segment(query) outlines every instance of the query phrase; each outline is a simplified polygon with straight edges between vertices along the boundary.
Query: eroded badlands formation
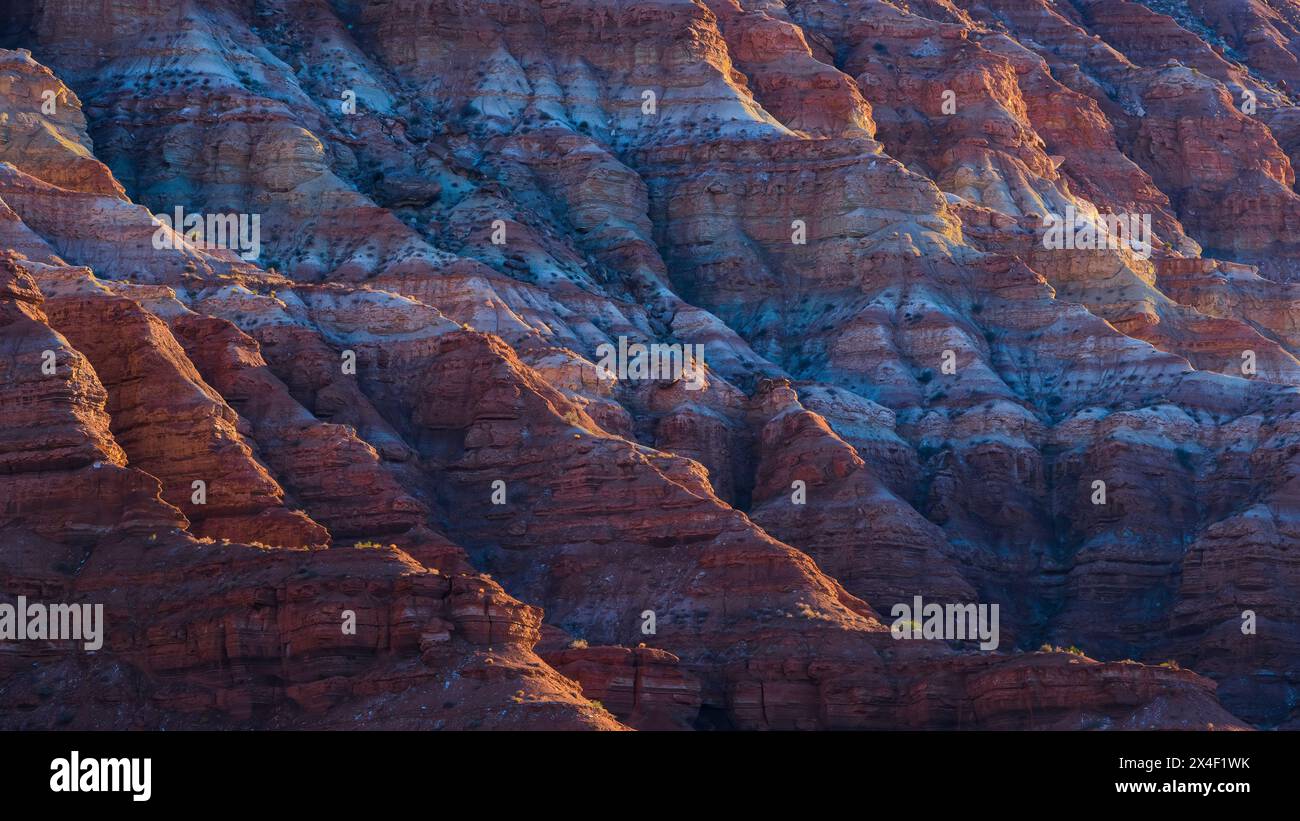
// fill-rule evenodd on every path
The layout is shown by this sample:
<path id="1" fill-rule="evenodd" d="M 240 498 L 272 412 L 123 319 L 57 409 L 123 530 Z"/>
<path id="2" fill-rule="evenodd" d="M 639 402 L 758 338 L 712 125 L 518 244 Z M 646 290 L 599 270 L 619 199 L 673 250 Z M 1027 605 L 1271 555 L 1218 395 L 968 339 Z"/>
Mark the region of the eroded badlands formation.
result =
<path id="1" fill-rule="evenodd" d="M 0 600 L 104 603 L 104 647 L 35 640 L 0 642 L 0 726 L 7 728 L 1227 728 L 1300 726 L 1300 202 L 1294 169 L 1300 150 L 1300 3 L 1295 0 L 504 0 L 476 3 L 416 0 L 0 0 Z M 999 605 L 1001 645 L 891 638 L 892 606 L 915 598 Z M 620 375 L 597 366 L 600 347 L 635 342 L 703 346 L 704 384 Z M 1148 217 L 1150 248 L 1045 248 L 1045 219 L 1065 213 Z M 256 257 L 163 226 L 174 212 L 258 217 Z"/>

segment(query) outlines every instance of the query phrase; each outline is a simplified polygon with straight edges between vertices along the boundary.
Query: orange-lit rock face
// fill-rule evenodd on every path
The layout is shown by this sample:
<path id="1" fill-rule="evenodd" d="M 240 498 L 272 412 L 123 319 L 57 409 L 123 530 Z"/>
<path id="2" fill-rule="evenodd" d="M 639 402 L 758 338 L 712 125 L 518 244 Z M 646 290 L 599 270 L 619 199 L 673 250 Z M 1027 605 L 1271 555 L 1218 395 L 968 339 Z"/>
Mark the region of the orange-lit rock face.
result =
<path id="1" fill-rule="evenodd" d="M 1300 583 L 1294 559 L 1300 503 L 1300 202 L 1292 163 L 1300 154 L 1300 3 L 983 0 L 749 2 L 672 0 L 183 4 L 24 0 L 0 26 L 0 596 L 105 604 L 104 647 L 22 641 L 0 656 L 0 727 L 276 727 L 676 729 L 1297 727 Z M 916 600 L 998 607 L 997 648 L 942 637 L 896 638 L 890 629 Z M 1093 243 L 1095 224 L 1132 215 L 1150 234 Z M 1053 243 L 1046 228 L 1069 213 L 1069 242 Z"/>

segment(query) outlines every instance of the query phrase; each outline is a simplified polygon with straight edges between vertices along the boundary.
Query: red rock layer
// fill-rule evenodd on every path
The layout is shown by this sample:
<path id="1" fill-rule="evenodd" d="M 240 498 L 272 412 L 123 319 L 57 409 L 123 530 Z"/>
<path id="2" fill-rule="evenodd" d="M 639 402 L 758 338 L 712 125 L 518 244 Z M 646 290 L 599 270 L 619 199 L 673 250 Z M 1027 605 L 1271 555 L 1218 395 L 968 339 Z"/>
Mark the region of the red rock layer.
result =
<path id="1" fill-rule="evenodd" d="M 1261 725 L 1294 723 L 1295 579 L 1285 569 L 1300 407 L 1291 279 L 1295 213 L 1294 18 L 1261 4 L 1089 2 L 682 2 L 321 3 L 211 3 L 163 16 L 150 2 L 33 4 L 2 30 L 37 55 L 3 54 L 0 239 L 12 265 L 12 349 L 19 358 L 52 350 L 64 379 L 47 384 L 16 365 L 6 375 L 15 421 L 0 441 L 16 494 L 0 525 L 20 537 L 3 576 L 49 592 L 157 588 L 113 647 L 146 685 L 112 726 L 204 721 L 252 726 L 343 726 L 363 715 L 398 726 L 468 726 L 502 707 L 506 726 L 617 726 L 590 698 L 633 727 L 1215 727 Z M 997 654 L 888 639 L 881 615 L 914 595 L 1000 604 L 1005 644 Z M 155 250 L 150 215 L 174 209 L 261 215 L 262 253 L 255 261 L 191 245 Z M 1042 218 L 1065 212 L 1150 214 L 1153 259 L 1122 249 L 1056 251 L 1042 246 Z M 600 371 L 598 347 L 620 339 L 703 345 L 705 379 L 645 382 Z M 26 677 L 11 725 L 46 726 L 59 718 Z M 561 675 L 533 655 L 541 614 L 583 646 L 544 648 Z M 334 637 L 334 610 L 358 596 L 365 637 Z M 329 551 L 198 545 L 202 534 L 279 546 L 334 544 Z M 1109 660 L 1029 652 L 1046 640 Z M 186 483 L 209 473 L 208 505 L 192 505 Z M 450 682 L 464 696 L 438 706 L 424 694 Z M 1121 661 L 1178 661 L 1220 683 L 1187 672 Z M 1244 609 L 1270 629 L 1240 633 Z M 104 670 L 98 659 L 71 656 L 58 663 Z M 56 115 L 39 110 L 44 88 L 60 100 Z"/>
<path id="2" fill-rule="evenodd" d="M 0 272 L 0 315 L 7 340 L 24 342 L 3 370 L 0 405 L 9 410 L 2 485 L 5 546 L 0 564 L 6 599 L 93 604 L 104 607 L 102 647 L 89 652 L 76 642 L 28 641 L 3 654 L 0 721 L 10 728 L 358 727 L 441 728 L 545 726 L 608 729 L 621 726 L 531 652 L 539 637 L 540 613 L 513 600 L 488 579 L 467 575 L 445 576 L 392 549 L 282 550 L 193 539 L 184 515 L 162 500 L 159 480 L 131 465 L 110 428 L 109 401 L 88 363 L 45 323 L 41 293 L 24 270 L 7 257 Z M 53 373 L 42 373 L 43 350 L 53 350 L 57 366 Z"/>

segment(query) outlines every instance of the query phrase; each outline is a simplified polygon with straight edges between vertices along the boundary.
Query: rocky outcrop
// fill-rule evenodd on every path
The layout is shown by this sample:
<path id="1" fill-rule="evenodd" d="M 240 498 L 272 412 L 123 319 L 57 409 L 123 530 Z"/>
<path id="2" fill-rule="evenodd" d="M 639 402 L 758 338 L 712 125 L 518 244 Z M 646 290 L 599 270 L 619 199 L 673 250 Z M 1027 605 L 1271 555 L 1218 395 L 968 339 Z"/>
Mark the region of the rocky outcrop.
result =
<path id="1" fill-rule="evenodd" d="M 571 640 L 556 629 L 555 635 L 539 644 L 539 651 L 548 664 L 565 676 L 579 683 L 584 694 L 598 701 L 631 727 L 641 730 L 689 730 L 700 726 L 700 681 L 681 668 L 679 659 L 670 653 L 640 644 L 633 648 L 616 646 L 590 647 L 586 643 Z"/>
<path id="2" fill-rule="evenodd" d="M 48 68 L 33 59 L 29 51 L 4 51 L 0 58 L 0 96 L 6 100 L 6 109 L 0 117 L 0 161 L 20 165 L 36 177 L 62 188 L 91 192 L 125 200 L 125 191 L 106 166 L 93 155 L 80 100 Z"/>
<path id="3" fill-rule="evenodd" d="M 328 543 L 329 533 L 302 514 L 283 508 L 283 490 L 256 457 L 239 428 L 243 422 L 215 390 L 205 383 L 165 324 L 131 300 L 85 286 L 84 290 L 71 288 L 46 302 L 46 311 L 52 325 L 63 332 L 78 350 L 84 351 L 108 392 L 107 410 L 114 434 L 130 462 L 161 480 L 163 498 L 186 514 L 196 535 L 291 546 Z"/>
<path id="4" fill-rule="evenodd" d="M 421 728 L 536 727 L 613 730 L 622 726 L 534 655 L 541 619 L 539 611 L 513 600 L 488 578 L 430 570 L 395 548 L 279 549 L 192 538 L 193 523 L 163 499 L 160 480 L 132 464 L 113 432 L 112 403 L 87 360 L 46 324 L 42 295 L 31 276 L 9 256 L 0 269 L 0 309 L 6 339 L 14 343 L 0 382 L 0 405 L 8 409 L 1 487 L 6 501 L 0 519 L 6 538 L 0 561 L 5 603 L 25 600 L 103 607 L 96 647 L 84 642 L 33 640 L 14 642 L 0 658 L 1 725 L 12 728 L 358 727 Z M 170 350 L 158 336 L 143 332 L 130 337 L 158 357 Z"/>

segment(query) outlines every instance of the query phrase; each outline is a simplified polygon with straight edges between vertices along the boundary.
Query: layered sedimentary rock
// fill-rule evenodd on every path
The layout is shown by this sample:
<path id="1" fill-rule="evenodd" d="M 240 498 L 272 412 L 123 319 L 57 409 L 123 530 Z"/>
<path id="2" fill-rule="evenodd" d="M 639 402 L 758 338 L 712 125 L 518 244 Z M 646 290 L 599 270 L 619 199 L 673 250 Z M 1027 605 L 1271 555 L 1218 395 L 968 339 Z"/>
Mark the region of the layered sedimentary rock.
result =
<path id="1" fill-rule="evenodd" d="M 24 343 L 6 363 L 0 400 L 10 411 L 3 477 L 5 548 L 2 561 L 6 597 L 103 607 L 97 642 L 17 641 L 3 658 L 6 727 L 150 728 L 257 726 L 314 727 L 366 726 L 417 728 L 550 725 L 574 728 L 614 728 L 620 725 L 531 653 L 540 627 L 540 612 L 516 602 L 487 578 L 430 570 L 394 548 L 294 550 L 196 540 L 183 513 L 163 500 L 161 482 L 133 465 L 111 430 L 110 403 L 87 360 L 48 326 L 36 282 L 11 259 L 3 261 L 5 339 Z M 42 371 L 42 345 L 53 354 L 53 367 Z"/>
<path id="2" fill-rule="evenodd" d="M 105 599 L 112 630 L 98 654 L 54 653 L 8 669 L 6 726 L 279 726 L 763 728 L 1096 728 L 1294 725 L 1297 579 L 1288 571 L 1300 430 L 1294 281 L 1295 30 L 1258 4 L 1094 2 L 604 2 L 218 2 L 160 11 L 155 4 L 20 1 L 1 27 L 0 242 L 6 267 L 3 475 L 4 592 Z M 1000 646 L 890 637 L 893 606 L 914 599 L 999 605 Z M 159 228 L 176 210 L 259 219 L 255 247 Z M 637 345 L 699 352 L 700 371 L 642 374 L 604 359 Z M 1093 248 L 1072 238 L 1117 214 L 1151 230 Z M 59 694 L 116 704 L 111 721 L 59 707 Z M 1046 243 L 1046 225 L 1071 213 L 1069 246 Z M 1030 652 L 1047 642 L 1090 654 Z"/>
<path id="3" fill-rule="evenodd" d="M 587 643 L 573 640 L 555 628 L 549 628 L 537 650 L 546 661 L 562 674 L 579 683 L 584 694 L 598 701 L 636 729 L 657 730 L 684 730 L 700 727 L 700 682 L 681 668 L 679 659 L 672 654 L 640 644 L 633 648 L 617 646 L 591 647 Z"/>
<path id="4" fill-rule="evenodd" d="M 129 299 L 90 290 L 83 294 L 71 289 L 45 302 L 51 325 L 66 335 L 73 346 L 85 353 L 106 387 L 114 437 L 127 453 L 128 462 L 160 479 L 164 499 L 187 514 L 196 535 L 291 546 L 328 543 L 328 533 L 304 515 L 283 509 L 283 491 L 258 460 L 239 430 L 241 420 L 214 389 L 204 382 L 164 323 Z"/>

